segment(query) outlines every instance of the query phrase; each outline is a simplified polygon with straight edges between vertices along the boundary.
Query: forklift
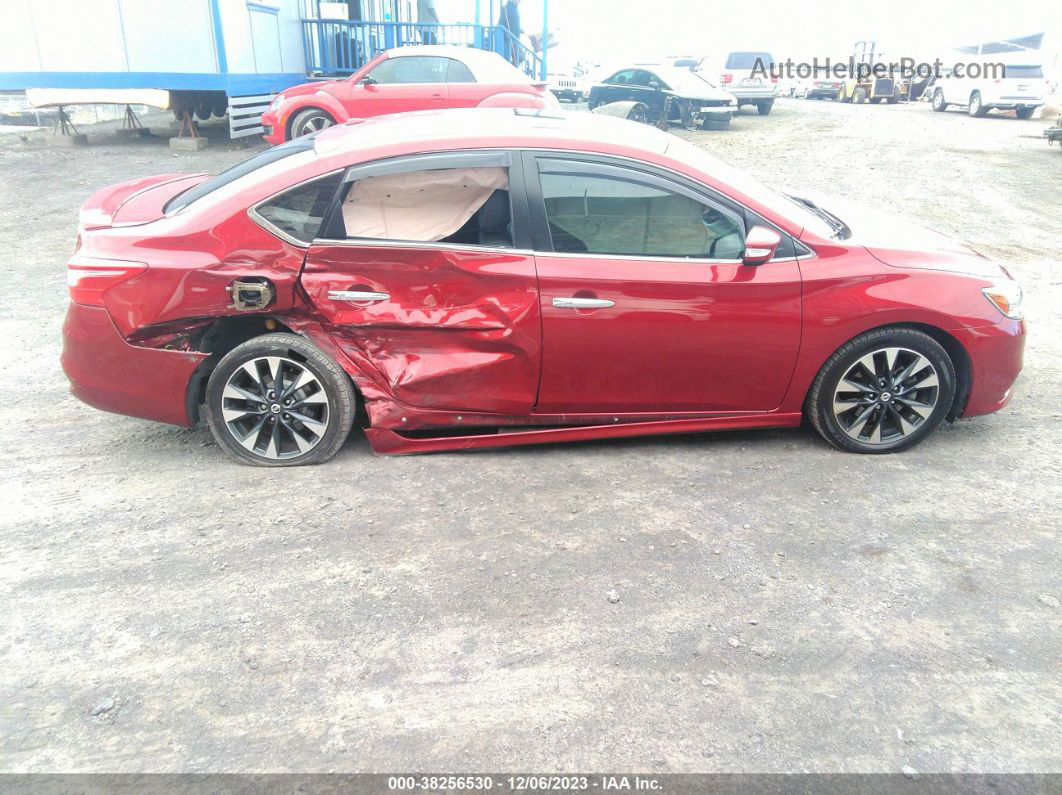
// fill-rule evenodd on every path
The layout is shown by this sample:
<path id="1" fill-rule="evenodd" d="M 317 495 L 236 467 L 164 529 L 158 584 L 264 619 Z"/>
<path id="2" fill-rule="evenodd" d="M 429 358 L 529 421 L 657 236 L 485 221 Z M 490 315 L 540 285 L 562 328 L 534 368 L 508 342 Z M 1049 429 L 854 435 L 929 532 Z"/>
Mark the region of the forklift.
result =
<path id="1" fill-rule="evenodd" d="M 839 90 L 838 101 L 862 104 L 867 102 L 897 104 L 909 89 L 909 81 L 898 81 L 891 77 L 876 78 L 870 71 L 881 56 L 876 51 L 876 41 L 860 41 L 855 43 L 852 61 L 855 67 L 855 74 L 849 74 Z"/>

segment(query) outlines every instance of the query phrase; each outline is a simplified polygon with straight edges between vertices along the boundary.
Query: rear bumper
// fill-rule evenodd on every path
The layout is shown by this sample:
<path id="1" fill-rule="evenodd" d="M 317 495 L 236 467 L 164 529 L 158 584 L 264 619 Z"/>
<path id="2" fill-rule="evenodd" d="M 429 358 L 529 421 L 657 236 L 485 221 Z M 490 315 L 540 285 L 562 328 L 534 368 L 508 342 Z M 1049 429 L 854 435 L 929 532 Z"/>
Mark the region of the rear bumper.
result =
<path id="1" fill-rule="evenodd" d="M 723 87 L 738 100 L 739 104 L 743 104 L 756 101 L 770 100 L 775 98 L 776 93 L 774 88 L 748 88 L 732 87 L 728 85 Z"/>
<path id="2" fill-rule="evenodd" d="M 1012 397 L 1012 388 L 1022 368 L 1026 334 L 1025 321 L 1006 320 L 997 325 L 965 330 L 956 334 L 969 355 L 971 363 L 971 383 L 967 402 L 961 416 L 970 417 L 993 413 L 1005 407 Z"/>
<path id="3" fill-rule="evenodd" d="M 184 426 L 191 426 L 186 399 L 189 380 L 207 354 L 147 348 L 130 345 L 119 334 L 105 308 L 71 303 L 63 327 L 62 367 L 70 381 L 72 394 L 86 404 L 106 411 Z"/>
<path id="4" fill-rule="evenodd" d="M 1034 108 L 1043 106 L 1045 101 L 1032 99 L 1026 100 L 1005 100 L 989 102 L 983 102 L 982 107 L 998 109 L 1011 110 L 1019 108 Z"/>

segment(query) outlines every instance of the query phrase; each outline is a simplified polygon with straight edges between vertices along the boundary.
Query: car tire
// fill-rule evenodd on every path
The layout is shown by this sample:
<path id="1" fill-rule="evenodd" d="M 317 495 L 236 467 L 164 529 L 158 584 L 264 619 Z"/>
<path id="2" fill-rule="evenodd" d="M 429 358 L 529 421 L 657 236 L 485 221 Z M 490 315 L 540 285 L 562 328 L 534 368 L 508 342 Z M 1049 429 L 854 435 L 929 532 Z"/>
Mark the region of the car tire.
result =
<path id="1" fill-rule="evenodd" d="M 851 340 L 834 353 L 823 366 L 809 390 L 806 406 L 806 416 L 821 436 L 834 447 L 849 452 L 875 454 L 897 452 L 911 448 L 925 439 L 945 420 L 955 395 L 956 377 L 954 366 L 944 347 L 926 332 L 904 327 L 892 327 L 864 333 Z"/>
<path id="2" fill-rule="evenodd" d="M 968 113 L 971 117 L 980 118 L 984 117 L 988 113 L 988 109 L 983 106 L 980 93 L 975 91 L 971 96 L 968 108 Z"/>
<path id="3" fill-rule="evenodd" d="M 948 105 L 944 100 L 943 90 L 938 89 L 933 93 L 932 104 L 933 111 L 942 112 L 947 111 Z"/>
<path id="4" fill-rule="evenodd" d="M 886 103 L 892 105 L 900 103 L 900 97 L 894 95 L 886 98 Z"/>
<path id="5" fill-rule="evenodd" d="M 872 104 L 878 104 L 882 101 L 882 97 L 874 97 L 869 100 Z"/>
<path id="6" fill-rule="evenodd" d="M 713 119 L 706 117 L 701 121 L 701 129 L 709 131 L 714 131 L 729 130 L 731 123 L 731 119 L 719 120 Z"/>
<path id="7" fill-rule="evenodd" d="M 1015 109 L 1016 115 L 1018 119 L 1026 120 L 1031 119 L 1035 111 L 1035 108 L 1029 107 L 1020 107 Z"/>
<path id="8" fill-rule="evenodd" d="M 858 104 L 862 104 L 866 103 L 868 96 L 866 90 L 863 88 L 857 88 L 855 92 L 854 91 L 853 102 Z"/>
<path id="9" fill-rule="evenodd" d="M 215 440 L 226 453 L 240 463 L 262 466 L 290 466 L 321 463 L 333 457 L 343 445 L 352 427 L 356 408 L 356 394 L 349 377 L 328 355 L 303 337 L 287 332 L 256 337 L 236 347 L 219 361 L 208 381 L 204 414 Z"/>
<path id="10" fill-rule="evenodd" d="M 771 111 L 773 107 L 773 100 L 768 100 L 757 103 L 757 108 L 759 115 L 767 116 Z"/>
<path id="11" fill-rule="evenodd" d="M 289 139 L 297 138 L 332 126 L 336 123 L 334 118 L 326 112 L 317 108 L 309 108 L 298 112 L 292 119 L 289 126 Z"/>

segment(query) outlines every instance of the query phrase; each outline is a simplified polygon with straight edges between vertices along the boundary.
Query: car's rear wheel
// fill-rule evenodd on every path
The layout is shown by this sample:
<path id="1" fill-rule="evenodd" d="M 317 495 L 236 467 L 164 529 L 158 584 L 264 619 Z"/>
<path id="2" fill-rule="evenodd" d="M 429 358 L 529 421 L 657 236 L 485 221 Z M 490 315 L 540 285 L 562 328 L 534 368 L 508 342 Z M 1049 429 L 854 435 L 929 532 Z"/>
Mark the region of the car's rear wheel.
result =
<path id="1" fill-rule="evenodd" d="M 954 366 L 944 348 L 927 333 L 908 328 L 893 328 L 868 332 L 853 339 L 831 356 L 817 376 L 809 393 L 806 409 L 808 417 L 818 432 L 832 445 L 845 451 L 876 454 L 901 451 L 920 443 L 944 421 L 954 398 L 956 379 Z"/>
<path id="2" fill-rule="evenodd" d="M 1015 110 L 1018 119 L 1026 120 L 1032 118 L 1035 108 L 1029 107 L 1020 107 Z"/>
<path id="3" fill-rule="evenodd" d="M 240 462 L 264 466 L 285 466 L 320 463 L 329 459 L 340 449 L 351 429 L 356 405 L 354 390 L 346 374 L 325 354 L 310 342 L 294 334 L 283 333 L 256 337 L 236 347 L 221 359 L 209 379 L 206 395 L 205 415 L 215 439 L 228 454 Z"/>
<path id="4" fill-rule="evenodd" d="M 942 90 L 938 89 L 933 93 L 932 104 L 933 111 L 942 112 L 946 111 L 948 105 L 944 100 L 944 95 Z"/>
<path id="5" fill-rule="evenodd" d="M 765 100 L 767 101 L 762 101 L 757 104 L 757 108 L 759 115 L 768 115 L 771 111 L 773 107 L 773 100 Z"/>
<path id="6" fill-rule="evenodd" d="M 291 138 L 297 138 L 335 125 L 335 119 L 325 111 L 313 107 L 299 112 L 293 119 L 290 126 Z"/>

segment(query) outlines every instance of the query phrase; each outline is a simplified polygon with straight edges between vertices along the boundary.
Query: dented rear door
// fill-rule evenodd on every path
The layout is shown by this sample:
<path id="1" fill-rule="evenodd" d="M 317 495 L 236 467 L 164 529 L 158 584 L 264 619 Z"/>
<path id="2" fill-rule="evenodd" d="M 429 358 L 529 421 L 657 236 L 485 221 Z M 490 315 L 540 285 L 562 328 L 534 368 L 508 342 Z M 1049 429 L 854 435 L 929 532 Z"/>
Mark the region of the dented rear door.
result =
<path id="1" fill-rule="evenodd" d="M 541 354 L 541 326 L 535 258 L 523 241 L 518 209 L 527 210 L 520 175 L 511 173 L 509 185 L 513 230 L 513 245 L 344 238 L 340 207 L 333 208 L 319 238 L 308 250 L 300 282 L 321 323 L 340 348 L 384 390 L 405 405 L 423 409 L 526 415 L 532 411 L 537 395 Z M 412 157 L 353 170 L 348 183 L 372 175 L 421 172 L 427 168 L 442 169 L 481 162 L 509 168 L 510 159 L 493 152 L 478 162 L 472 152 L 453 159 L 438 155 Z"/>
<path id="2" fill-rule="evenodd" d="M 321 244 L 309 249 L 301 282 L 319 317 L 337 344 L 356 362 L 368 363 L 375 372 L 365 373 L 402 403 L 423 409 L 448 409 L 521 415 L 530 413 L 537 391 L 540 355 L 540 325 L 534 258 L 529 254 L 440 247 Z"/>

